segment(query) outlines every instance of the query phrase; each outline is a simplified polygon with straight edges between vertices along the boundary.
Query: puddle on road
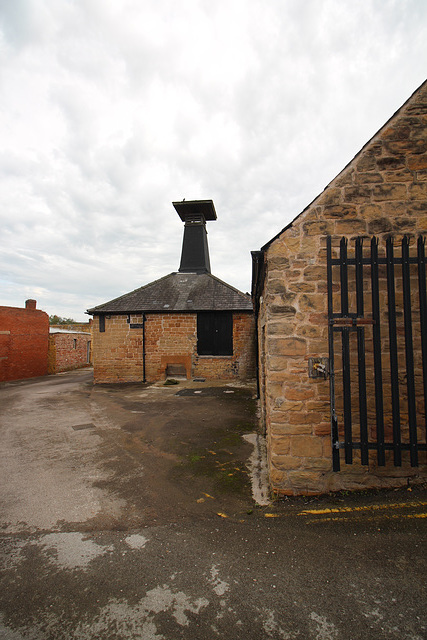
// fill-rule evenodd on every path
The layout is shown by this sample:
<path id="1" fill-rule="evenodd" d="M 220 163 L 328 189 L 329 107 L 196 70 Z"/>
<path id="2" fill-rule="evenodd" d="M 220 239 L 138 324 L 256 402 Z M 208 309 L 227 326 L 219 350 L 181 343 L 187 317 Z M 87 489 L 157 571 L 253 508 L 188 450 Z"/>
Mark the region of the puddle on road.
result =
<path id="1" fill-rule="evenodd" d="M 226 394 L 236 394 L 240 396 L 244 395 L 249 397 L 246 390 L 239 390 L 241 389 L 233 390 L 222 387 L 207 387 L 202 389 L 189 388 L 185 388 L 181 389 L 174 394 L 177 396 L 193 396 L 197 395 L 202 396 L 216 397 L 220 397 Z"/>
<path id="2" fill-rule="evenodd" d="M 103 555 L 112 550 L 112 546 L 103 546 L 98 544 L 87 538 L 83 534 L 76 532 L 68 533 L 54 533 L 48 534 L 40 538 L 40 543 L 45 549 L 54 551 L 56 563 L 59 567 L 69 569 L 86 568 L 92 560 Z"/>
<path id="3" fill-rule="evenodd" d="M 246 466 L 250 474 L 253 498 L 256 503 L 261 506 L 266 506 L 270 504 L 267 460 L 267 456 L 265 438 L 258 434 L 253 433 L 243 435 L 243 439 L 253 445 L 254 449 Z"/>
<path id="4" fill-rule="evenodd" d="M 149 541 L 148 538 L 144 537 L 143 535 L 137 534 L 134 534 L 130 535 L 125 538 L 125 542 L 133 549 L 137 549 L 138 550 L 144 548 L 148 541 Z"/>

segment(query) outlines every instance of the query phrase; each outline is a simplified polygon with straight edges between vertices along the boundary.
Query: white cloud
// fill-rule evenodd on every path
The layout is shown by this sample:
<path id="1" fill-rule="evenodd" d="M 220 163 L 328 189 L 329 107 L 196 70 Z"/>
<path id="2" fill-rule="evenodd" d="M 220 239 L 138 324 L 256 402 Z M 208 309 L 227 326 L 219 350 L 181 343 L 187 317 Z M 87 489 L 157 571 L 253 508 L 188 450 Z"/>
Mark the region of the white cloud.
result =
<path id="1" fill-rule="evenodd" d="M 180 3 L 170 0 L 88 0 L 84 2 L 47 0 L 0 0 L 0 219 L 4 241 L 0 249 L 0 304 L 22 306 L 26 297 L 38 297 L 38 306 L 46 311 L 83 319 L 86 308 L 120 295 L 178 268 L 183 227 L 170 203 L 175 199 L 213 198 L 219 221 L 208 224 L 212 272 L 243 290 L 250 289 L 250 250 L 258 249 L 300 212 L 423 81 L 427 55 L 427 6 L 423 0 L 294 0 L 263 2 L 259 0 L 184 0 Z"/>

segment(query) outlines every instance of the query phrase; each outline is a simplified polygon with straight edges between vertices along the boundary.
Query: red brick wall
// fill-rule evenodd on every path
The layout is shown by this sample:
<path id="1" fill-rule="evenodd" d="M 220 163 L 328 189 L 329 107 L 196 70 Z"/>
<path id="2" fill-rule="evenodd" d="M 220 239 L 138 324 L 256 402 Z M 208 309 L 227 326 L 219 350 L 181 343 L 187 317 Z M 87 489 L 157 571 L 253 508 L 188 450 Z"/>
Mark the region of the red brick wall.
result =
<path id="1" fill-rule="evenodd" d="M 0 307 L 0 381 L 7 381 L 47 375 L 48 371 L 48 356 L 49 318 L 45 312 L 32 308 Z"/>
<path id="2" fill-rule="evenodd" d="M 147 314 L 146 331 L 146 372 L 148 381 L 158 380 L 166 378 L 166 370 L 168 363 L 176 364 L 176 358 L 180 356 L 192 376 L 192 364 L 196 349 L 196 314 Z"/>
<path id="3" fill-rule="evenodd" d="M 168 313 L 170 314 L 146 314 L 145 334 L 146 340 L 146 355 L 145 368 L 147 382 L 165 379 L 168 364 L 182 364 L 187 371 L 188 377 L 201 376 L 210 379 L 226 379 L 254 377 L 254 323 L 252 313 L 234 313 L 233 331 L 234 349 L 234 356 L 197 356 L 197 314 Z M 131 329 L 126 316 L 113 316 L 105 319 L 105 332 L 99 333 L 99 317 L 94 318 L 93 333 L 94 383 L 132 381 L 141 381 L 143 377 L 143 328 Z M 131 324 L 142 324 L 142 316 L 131 316 Z"/>
<path id="4" fill-rule="evenodd" d="M 52 333 L 49 337 L 49 373 L 52 374 L 60 372 L 84 367 L 88 365 L 88 342 L 90 347 L 91 337 L 87 332 L 85 335 L 74 333 Z"/>

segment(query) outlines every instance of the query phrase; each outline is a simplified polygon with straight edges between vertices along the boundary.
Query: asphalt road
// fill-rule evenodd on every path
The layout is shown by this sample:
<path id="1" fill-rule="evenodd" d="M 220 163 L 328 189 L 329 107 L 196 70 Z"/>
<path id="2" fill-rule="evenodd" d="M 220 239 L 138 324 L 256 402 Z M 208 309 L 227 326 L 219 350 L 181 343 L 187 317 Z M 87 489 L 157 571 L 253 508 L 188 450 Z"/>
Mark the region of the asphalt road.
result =
<path id="1" fill-rule="evenodd" d="M 224 384 L 128 385 L 92 387 L 90 370 L 2 385 L 0 389 L 0 525 L 1 529 L 0 638 L 9 640 L 234 639 L 356 640 L 360 639 L 421 640 L 426 639 L 426 541 L 427 491 L 419 489 L 277 501 L 260 507 L 253 503 L 248 463 L 253 451 L 244 434 L 257 431 L 253 389 Z"/>

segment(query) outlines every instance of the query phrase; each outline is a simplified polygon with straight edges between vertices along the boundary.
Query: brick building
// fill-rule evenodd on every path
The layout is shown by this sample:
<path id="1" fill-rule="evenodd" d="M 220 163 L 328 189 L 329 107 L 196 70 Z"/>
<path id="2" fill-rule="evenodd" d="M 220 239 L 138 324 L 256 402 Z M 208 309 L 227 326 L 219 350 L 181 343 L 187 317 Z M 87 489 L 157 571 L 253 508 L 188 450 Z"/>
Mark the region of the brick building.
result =
<path id="1" fill-rule="evenodd" d="M 217 219 L 212 200 L 174 202 L 174 207 L 185 225 L 180 266 L 178 271 L 113 300 L 88 310 L 93 316 L 93 354 L 95 383 L 133 381 L 157 381 L 169 376 L 202 377 L 208 379 L 233 379 L 254 377 L 255 367 L 254 319 L 251 298 L 211 274 L 206 227 L 206 221 Z"/>
<path id="2" fill-rule="evenodd" d="M 0 382 L 9 381 L 47 375 L 48 371 L 48 356 L 49 317 L 45 312 L 36 309 L 36 300 L 27 300 L 25 308 L 7 307 L 0 307 Z"/>
<path id="3" fill-rule="evenodd" d="M 332 490 L 404 485 L 426 477 L 427 330 L 424 238 L 427 233 L 427 83 L 422 85 L 328 186 L 302 213 L 253 255 L 253 293 L 257 320 L 259 381 L 263 424 L 266 431 L 271 488 L 279 494 L 321 493 Z"/>
<path id="4" fill-rule="evenodd" d="M 48 374 L 53 374 L 80 368 L 85 367 L 91 364 L 91 335 L 90 331 L 81 331 L 54 326 L 49 327 Z"/>

